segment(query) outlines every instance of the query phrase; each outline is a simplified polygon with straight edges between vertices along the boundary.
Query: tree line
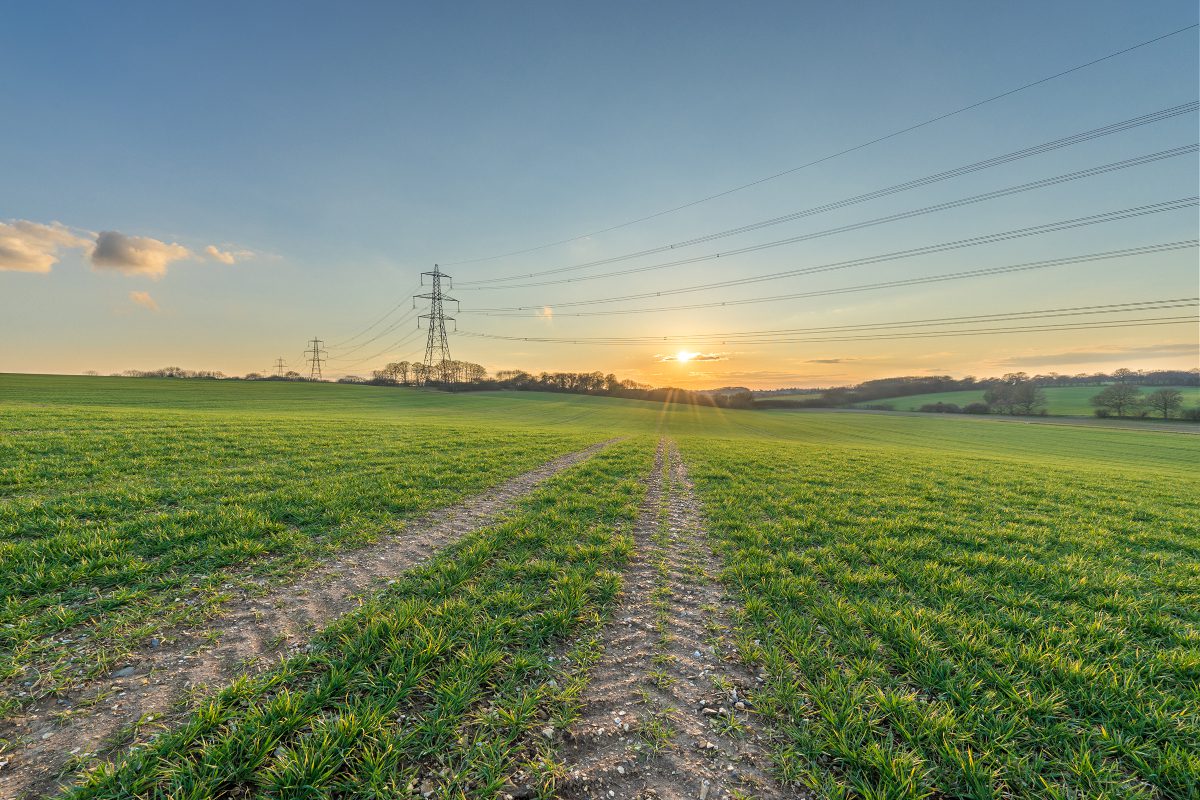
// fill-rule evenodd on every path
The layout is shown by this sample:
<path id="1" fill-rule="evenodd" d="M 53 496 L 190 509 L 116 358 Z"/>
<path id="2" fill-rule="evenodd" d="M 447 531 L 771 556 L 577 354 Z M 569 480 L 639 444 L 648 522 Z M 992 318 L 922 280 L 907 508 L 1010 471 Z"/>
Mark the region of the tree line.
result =
<path id="1" fill-rule="evenodd" d="M 350 375 L 337 379 L 341 383 L 423 387 L 451 391 L 507 390 L 571 393 L 733 408 L 824 408 L 855 404 L 880 410 L 893 410 L 891 405 L 877 401 L 923 394 L 983 389 L 983 400 L 961 406 L 944 402 L 921 405 L 920 411 L 939 413 L 1046 415 L 1046 387 L 1097 385 L 1103 387 L 1089 400 L 1099 417 L 1155 417 L 1200 420 L 1200 408 L 1183 409 L 1183 394 L 1175 388 L 1159 388 L 1144 394 L 1142 388 L 1200 385 L 1200 369 L 1136 371 L 1122 368 L 1109 373 L 1029 375 L 1021 371 L 994 378 L 935 376 L 903 376 L 875 379 L 851 386 L 827 388 L 814 397 L 790 398 L 778 395 L 790 390 L 755 392 L 737 386 L 713 390 L 688 390 L 669 387 L 657 388 L 601 372 L 529 372 L 522 370 L 501 370 L 491 377 L 482 365 L 465 361 L 446 361 L 429 368 L 421 362 L 398 361 L 387 364 L 367 377 Z M 232 379 L 219 371 L 185 369 L 173 366 L 150 370 L 126 370 L 113 376 L 194 379 Z M 241 380 L 292 381 L 310 380 L 293 370 L 281 375 L 246 374 Z"/>
<path id="2" fill-rule="evenodd" d="M 1184 370 L 1133 370 L 1122 368 L 1109 373 L 1088 373 L 1069 376 L 1055 373 L 1031 375 L 1024 372 L 1009 373 L 999 377 L 979 378 L 972 376 L 957 379 L 950 376 L 900 376 L 875 379 L 852 385 L 821 389 L 816 396 L 799 399 L 789 399 L 784 395 L 791 390 L 774 390 L 754 393 L 760 404 L 768 406 L 829 407 L 926 394 L 972 390 L 990 391 L 995 399 L 987 403 L 1007 408 L 1019 406 L 1027 410 L 1040 404 L 1029 402 L 1035 396 L 1034 389 L 1075 386 L 1106 386 L 1110 384 L 1151 387 L 1156 386 L 1200 386 L 1200 369 Z"/>
<path id="3" fill-rule="evenodd" d="M 1169 419 L 1179 413 L 1187 420 L 1200 420 L 1200 408 L 1183 409 L 1183 393 L 1176 389 L 1162 388 L 1143 395 L 1138 385 L 1124 383 L 1115 383 L 1105 388 L 1089 399 L 1097 417 L 1156 416 L 1160 416 L 1164 419 Z"/>
<path id="4" fill-rule="evenodd" d="M 421 386 L 451 391 L 505 390 L 550 392 L 594 395 L 733 408 L 753 408 L 754 400 L 751 391 L 739 387 L 707 391 L 696 391 L 669 387 L 657 388 L 628 379 L 621 379 L 612 373 L 563 371 L 532 373 L 522 370 L 500 370 L 490 377 L 483 366 L 472 362 L 452 361 L 430 368 L 420 362 L 401 361 L 388 364 L 381 369 L 373 371 L 370 379 L 351 376 L 342 381 L 386 385 Z"/>
<path id="5" fill-rule="evenodd" d="M 1064 375 L 1053 373 L 1029 375 L 1024 372 L 1009 373 L 999 377 L 979 378 L 968 376 L 957 379 L 950 376 L 899 376 L 871 380 L 850 386 L 825 389 L 821 397 L 835 404 L 856 403 L 915 395 L 967 390 L 987 390 L 1020 384 L 1041 388 L 1080 386 L 1103 386 L 1114 383 L 1141 386 L 1200 386 L 1200 369 L 1184 370 L 1135 370 L 1121 368 L 1109 373 L 1082 373 L 1075 375 Z"/>

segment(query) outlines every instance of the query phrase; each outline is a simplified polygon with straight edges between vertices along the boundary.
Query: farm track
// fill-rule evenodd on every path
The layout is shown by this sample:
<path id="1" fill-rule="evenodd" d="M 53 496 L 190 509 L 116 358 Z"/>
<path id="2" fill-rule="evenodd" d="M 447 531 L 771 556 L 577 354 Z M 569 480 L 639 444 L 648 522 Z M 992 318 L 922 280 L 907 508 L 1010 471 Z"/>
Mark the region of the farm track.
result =
<path id="1" fill-rule="evenodd" d="M 750 796 L 763 800 L 797 796 L 784 790 L 770 774 L 765 734 L 752 710 L 751 697 L 758 678 L 738 660 L 729 639 L 729 602 L 717 577 L 721 566 L 705 539 L 699 508 L 676 447 L 660 442 L 641 515 L 633 533 L 636 553 L 627 574 L 622 600 L 603 636 L 603 656 L 592 669 L 581 702 L 581 716 L 567 732 L 560 754 L 568 773 L 560 785 L 560 797 L 579 800 L 586 798 L 699 798 L 722 800 Z"/>
<path id="2" fill-rule="evenodd" d="M 72 774 L 94 756 L 111 758 L 170 725 L 193 699 L 242 675 L 258 672 L 278 658 L 300 650 L 312 634 L 358 605 L 359 598 L 387 579 L 427 560 L 445 547 L 503 514 L 521 497 L 561 471 L 580 463 L 617 440 L 612 439 L 558 458 L 458 504 L 426 513 L 379 543 L 347 553 L 339 559 L 309 572 L 297 583 L 277 587 L 260 596 L 244 595 L 225 604 L 220 614 L 199 627 L 165 633 L 158 647 L 143 649 L 112 673 L 70 692 L 41 698 L 0 724 L 0 799 L 47 797 L 67 784 Z"/>

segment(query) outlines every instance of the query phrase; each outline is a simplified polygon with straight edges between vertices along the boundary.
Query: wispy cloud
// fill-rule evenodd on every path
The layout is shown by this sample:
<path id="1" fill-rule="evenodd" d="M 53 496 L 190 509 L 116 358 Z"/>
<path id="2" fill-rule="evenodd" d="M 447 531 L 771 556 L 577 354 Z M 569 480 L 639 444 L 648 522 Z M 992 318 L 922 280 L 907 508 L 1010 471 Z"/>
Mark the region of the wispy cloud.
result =
<path id="1" fill-rule="evenodd" d="M 656 360 L 663 362 L 675 362 L 673 361 L 688 362 L 719 361 L 727 359 L 728 355 L 720 353 L 689 353 L 660 354 L 655 356 Z"/>
<path id="2" fill-rule="evenodd" d="M 1200 355 L 1200 342 L 1180 342 L 1157 345 L 1147 345 L 1122 347 L 1118 346 L 1087 350 L 1077 350 L 1052 353 L 1043 353 L 1009 357 L 991 363 L 1000 367 L 1030 367 L 1130 361 L 1140 359 L 1163 358 Z"/>
<path id="3" fill-rule="evenodd" d="M 130 299 L 136 304 L 141 306 L 153 312 L 159 312 L 159 307 L 157 303 L 148 292 L 142 291 L 134 291 L 129 294 Z"/>
<path id="4" fill-rule="evenodd" d="M 64 249 L 76 249 L 89 250 L 94 246 L 90 234 L 84 236 L 59 223 L 42 224 L 23 220 L 14 220 L 7 222 L 0 221 L 0 271 L 16 271 L 46 273 L 60 260 L 60 251 Z"/>
<path id="5" fill-rule="evenodd" d="M 222 250 L 214 245 L 208 245 L 204 250 L 204 254 L 210 259 L 224 264 L 231 265 L 247 259 L 252 258 L 256 255 L 253 251 L 244 249 L 236 250 L 232 249 L 226 250 Z"/>
<path id="6" fill-rule="evenodd" d="M 847 373 L 809 373 L 797 371 L 770 370 L 748 371 L 694 372 L 692 376 L 727 381 L 742 381 L 759 384 L 772 383 L 776 385 L 793 386 L 800 383 L 817 381 L 826 382 L 848 378 Z"/>

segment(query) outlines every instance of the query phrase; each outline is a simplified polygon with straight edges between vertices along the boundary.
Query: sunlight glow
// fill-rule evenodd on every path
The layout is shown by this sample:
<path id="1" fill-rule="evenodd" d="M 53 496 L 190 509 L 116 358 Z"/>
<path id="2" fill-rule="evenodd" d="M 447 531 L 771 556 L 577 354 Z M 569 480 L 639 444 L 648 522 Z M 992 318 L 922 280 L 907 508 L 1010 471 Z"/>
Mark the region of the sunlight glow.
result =
<path id="1" fill-rule="evenodd" d="M 690 361 L 700 353 L 681 350 L 676 355 L 676 360 L 681 363 L 686 363 Z"/>

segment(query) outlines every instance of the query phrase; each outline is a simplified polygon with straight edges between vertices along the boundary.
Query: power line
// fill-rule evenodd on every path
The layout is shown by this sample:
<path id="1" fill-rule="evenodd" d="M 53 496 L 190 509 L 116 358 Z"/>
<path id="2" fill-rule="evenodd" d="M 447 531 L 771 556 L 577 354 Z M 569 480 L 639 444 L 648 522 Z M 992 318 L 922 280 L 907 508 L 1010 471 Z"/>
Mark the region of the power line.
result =
<path id="1" fill-rule="evenodd" d="M 1013 321 L 1040 318 L 1056 318 L 1104 314 L 1140 312 L 1197 306 L 1200 297 L 1186 297 L 1095 305 L 947 317 L 802 328 L 772 329 L 706 334 L 673 334 L 661 336 L 601 337 L 522 337 L 463 332 L 465 336 L 533 342 L 608 345 L 643 345 L 679 342 L 694 342 L 698 344 L 765 343 L 787 341 L 778 337 L 806 334 L 865 332 L 951 325 Z M 764 336 L 772 337 L 767 339 L 753 339 Z"/>
<path id="2" fill-rule="evenodd" d="M 872 191 L 787 214 L 721 231 L 615 256 L 522 274 L 460 282 L 459 289 L 512 288 L 517 287 L 495 287 L 491 285 L 547 275 L 580 270 L 675 250 L 718 239 L 741 234 L 850 206 L 1013 162 L 1019 160 L 1196 111 L 1200 106 L 1200 102 L 1193 101 L 1072 135 Z"/>
<path id="3" fill-rule="evenodd" d="M 415 317 L 414 310 L 410 311 L 374 336 L 348 349 L 343 351 L 335 358 L 330 360 L 336 361 L 343 360 L 351 354 L 384 337 Z"/>
<path id="4" fill-rule="evenodd" d="M 1100 323 L 1070 323 L 1061 325 L 952 330 L 906 334 L 894 334 L 854 336 L 827 338 L 803 338 L 755 340 L 739 340 L 734 344 L 783 344 L 895 340 L 902 339 L 935 338 L 939 337 L 1044 331 L 1091 330 L 1175 324 L 1197 324 L 1196 315 L 1188 316 L 1150 318 Z M 649 343 L 619 342 L 615 343 L 597 343 L 603 345 L 644 346 Z M 500 338 L 489 335 L 460 332 L 461 335 L 477 338 Z M 567 340 L 561 343 L 587 344 L 587 342 Z"/>
<path id="5" fill-rule="evenodd" d="M 1040 324 L 1027 326 L 1005 326 L 989 328 L 954 328 L 909 332 L 902 328 L 886 333 L 873 332 L 853 335 L 841 334 L 820 336 L 776 337 L 761 340 L 741 339 L 730 342 L 702 342 L 706 346 L 725 345 L 770 345 L 816 343 L 825 343 L 937 338 L 949 336 L 969 336 L 1058 331 L 1085 331 L 1121 328 L 1184 324 L 1195 325 L 1197 321 L 1196 314 L 1184 316 L 1153 317 L 1111 320 L 1093 323 L 1089 322 Z M 604 342 L 565 341 L 556 343 L 589 344 L 599 346 L 647 346 L 654 342 Z M 485 334 L 463 333 L 476 338 L 496 338 Z M 525 341 L 539 342 L 536 338 Z"/>
<path id="6" fill-rule="evenodd" d="M 275 375 L 281 377 L 285 376 L 286 365 L 281 355 L 276 360 L 274 365 Z"/>
<path id="7" fill-rule="evenodd" d="M 339 370 L 345 370 L 353 368 L 372 360 L 394 352 L 415 339 L 420 332 L 418 329 L 383 349 L 371 355 L 349 364 L 339 365 Z"/>
<path id="8" fill-rule="evenodd" d="M 526 311 L 548 307 L 573 307 L 603 304 L 669 296 L 740 286 L 823 272 L 835 271 L 866 265 L 978 246 L 1165 212 L 1195 207 L 1200 203 L 1200 196 L 1182 198 L 1032 226 L 871 256 L 766 274 L 696 285 L 596 299 L 503 308 L 481 309 L 481 311 Z"/>
<path id="9" fill-rule="evenodd" d="M 673 213 L 759 185 L 922 128 L 1106 61 L 1161 41 L 1195 28 L 1199 25 L 1191 24 L 1056 73 L 931 118 L 926 120 L 808 162 L 738 186 L 677 206 L 591 232 L 527 248 L 474 259 L 448 262 L 450 266 L 477 263 L 533 252 L 603 234 Z"/>
<path id="10" fill-rule="evenodd" d="M 592 275 L 547 280 L 521 284 L 467 287 L 468 290 L 527 288 L 587 281 L 647 272 L 688 264 L 730 257 L 890 223 L 1062 184 L 1194 153 L 1200 150 L 1200 142 L 1025 183 L 962 198 L 855 223 L 735 249 Z"/>
<path id="11" fill-rule="evenodd" d="M 1167 252 L 1200 246 L 1200 240 L 1193 239 L 1161 243 L 1126 249 L 1085 254 L 1017 264 L 953 272 L 936 275 L 863 284 L 854 286 L 752 298 L 650 308 L 578 312 L 554 312 L 554 316 L 577 317 L 606 316 L 691 310 L 763 303 L 904 287 L 1037 270 L 1068 265 Z M 531 318 L 544 316 L 542 312 L 535 313 L 468 310 L 462 313 L 476 313 L 491 317 L 520 317 Z"/>
<path id="12" fill-rule="evenodd" d="M 328 346 L 331 348 L 336 349 L 345 345 L 372 330 L 405 305 L 406 301 L 401 301 L 392 308 L 376 321 L 358 333 L 348 338 Z"/>

